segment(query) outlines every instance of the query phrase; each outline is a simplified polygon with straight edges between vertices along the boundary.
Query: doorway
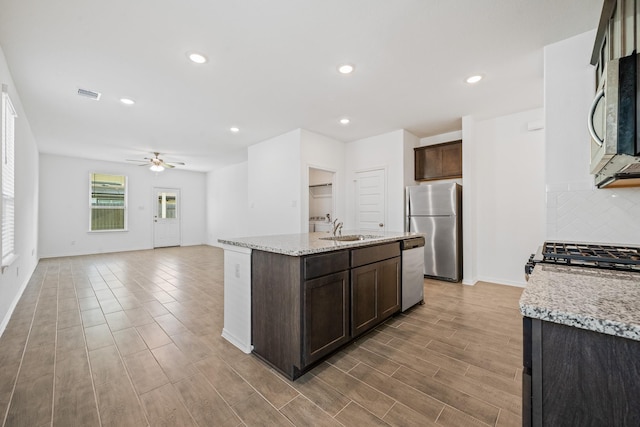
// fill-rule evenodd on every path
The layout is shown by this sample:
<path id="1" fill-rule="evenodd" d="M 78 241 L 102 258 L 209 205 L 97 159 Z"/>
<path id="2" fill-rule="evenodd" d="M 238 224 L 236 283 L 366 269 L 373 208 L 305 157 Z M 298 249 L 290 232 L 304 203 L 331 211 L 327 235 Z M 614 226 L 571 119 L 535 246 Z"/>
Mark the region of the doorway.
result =
<path id="1" fill-rule="evenodd" d="M 309 224 L 309 232 L 328 232 L 331 228 L 331 222 L 334 218 L 334 185 L 335 171 L 326 170 L 312 167 L 309 167 L 308 171 L 309 175 L 309 195 L 308 202 Z"/>
<path id="2" fill-rule="evenodd" d="M 386 174 L 385 169 L 376 169 L 366 171 L 356 172 L 356 182 L 355 195 L 356 225 L 358 230 L 364 231 L 385 232 L 386 193 L 385 189 L 386 185 L 385 180 Z"/>
<path id="3" fill-rule="evenodd" d="M 176 246 L 180 246 L 181 242 L 180 205 L 180 189 L 154 188 L 154 248 Z"/>

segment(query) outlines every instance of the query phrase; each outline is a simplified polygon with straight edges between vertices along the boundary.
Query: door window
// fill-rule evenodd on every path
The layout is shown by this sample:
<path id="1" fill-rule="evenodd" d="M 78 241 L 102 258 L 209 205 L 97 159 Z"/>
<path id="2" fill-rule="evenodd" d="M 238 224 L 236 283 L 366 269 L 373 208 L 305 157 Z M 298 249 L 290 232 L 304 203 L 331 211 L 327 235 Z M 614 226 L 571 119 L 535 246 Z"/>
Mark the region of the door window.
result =
<path id="1" fill-rule="evenodd" d="M 172 192 L 159 192 L 157 195 L 157 218 L 162 219 L 177 219 L 177 194 Z"/>

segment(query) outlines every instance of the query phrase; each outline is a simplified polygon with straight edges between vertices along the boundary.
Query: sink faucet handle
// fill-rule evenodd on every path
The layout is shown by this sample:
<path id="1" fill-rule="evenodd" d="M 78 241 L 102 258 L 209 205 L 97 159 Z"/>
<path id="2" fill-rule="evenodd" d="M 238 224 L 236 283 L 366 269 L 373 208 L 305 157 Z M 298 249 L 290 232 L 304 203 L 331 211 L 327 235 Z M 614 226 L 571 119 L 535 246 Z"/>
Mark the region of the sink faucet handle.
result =
<path id="1" fill-rule="evenodd" d="M 332 223 L 333 225 L 333 235 L 334 237 L 337 236 L 338 231 L 340 231 L 340 236 L 341 234 L 342 222 L 338 222 L 338 220 L 339 219 L 335 218 Z"/>

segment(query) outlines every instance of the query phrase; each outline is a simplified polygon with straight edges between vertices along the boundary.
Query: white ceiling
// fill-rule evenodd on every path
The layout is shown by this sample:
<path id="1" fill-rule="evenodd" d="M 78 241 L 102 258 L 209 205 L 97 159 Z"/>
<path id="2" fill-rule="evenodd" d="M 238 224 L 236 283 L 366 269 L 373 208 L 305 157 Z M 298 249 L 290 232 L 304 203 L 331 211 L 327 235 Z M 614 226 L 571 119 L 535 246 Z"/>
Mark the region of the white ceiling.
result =
<path id="1" fill-rule="evenodd" d="M 543 46 L 597 27 L 603 0 L 183 0 L 61 0 L 0 0 L 0 42 L 41 152 L 114 161 L 144 157 L 154 150 L 165 153 L 164 157 L 186 162 L 184 169 L 205 171 L 246 158 L 246 147 L 300 127 L 347 142 L 403 128 L 420 137 L 461 129 L 461 116 L 472 114 L 489 117 L 543 106 Z M 103 93 L 99 102 L 77 96 L 78 87 Z M 189 51 L 202 52 L 210 61 L 199 66 L 186 59 Z M 341 76 L 335 67 L 343 62 L 356 65 L 353 75 Z M 464 78 L 480 72 L 486 78 L 474 87 L 465 83 Z M 133 107 L 120 104 L 120 97 L 131 97 L 137 102 Z M 340 125 L 339 118 L 350 117 L 350 125 Z M 236 135 L 228 131 L 231 125 L 241 128 Z"/>

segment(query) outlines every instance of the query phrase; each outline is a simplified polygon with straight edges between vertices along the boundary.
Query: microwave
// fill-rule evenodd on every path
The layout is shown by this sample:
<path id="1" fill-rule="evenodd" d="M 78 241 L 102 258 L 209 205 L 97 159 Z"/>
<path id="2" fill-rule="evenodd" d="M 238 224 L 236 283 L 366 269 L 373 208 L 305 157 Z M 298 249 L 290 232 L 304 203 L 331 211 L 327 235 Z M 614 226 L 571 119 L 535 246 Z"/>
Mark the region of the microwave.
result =
<path id="1" fill-rule="evenodd" d="M 640 55 L 635 54 L 608 61 L 605 66 L 589 114 L 588 126 L 591 137 L 591 172 L 595 177 L 595 183 L 598 188 L 615 187 L 640 186 L 640 137 L 639 133 L 640 107 Z"/>

